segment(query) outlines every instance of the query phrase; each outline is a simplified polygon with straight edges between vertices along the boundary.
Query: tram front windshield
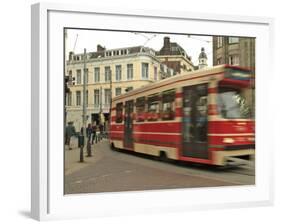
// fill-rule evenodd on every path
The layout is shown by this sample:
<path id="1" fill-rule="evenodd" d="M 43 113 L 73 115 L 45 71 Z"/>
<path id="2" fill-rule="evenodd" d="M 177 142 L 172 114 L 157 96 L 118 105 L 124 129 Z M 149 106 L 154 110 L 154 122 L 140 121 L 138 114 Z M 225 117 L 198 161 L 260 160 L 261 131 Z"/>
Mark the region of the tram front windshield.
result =
<path id="1" fill-rule="evenodd" d="M 234 119 L 244 119 L 251 118 L 251 109 L 246 101 L 246 100 L 242 93 L 242 89 L 238 89 L 226 87 L 219 87 L 219 89 L 218 100 L 217 100 L 219 112 L 223 118 Z"/>

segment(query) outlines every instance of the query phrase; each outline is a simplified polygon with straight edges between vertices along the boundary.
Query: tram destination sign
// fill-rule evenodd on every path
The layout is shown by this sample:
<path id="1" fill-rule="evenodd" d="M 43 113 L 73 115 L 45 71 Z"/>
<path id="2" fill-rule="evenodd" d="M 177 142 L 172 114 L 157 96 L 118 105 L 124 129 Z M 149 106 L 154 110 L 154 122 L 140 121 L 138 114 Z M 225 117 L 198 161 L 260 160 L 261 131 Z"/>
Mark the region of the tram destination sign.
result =
<path id="1" fill-rule="evenodd" d="M 248 71 L 246 70 L 227 69 L 225 73 L 225 78 L 237 79 L 238 80 L 248 80 L 254 77 L 253 76 L 253 75 L 251 71 L 249 69 Z"/>

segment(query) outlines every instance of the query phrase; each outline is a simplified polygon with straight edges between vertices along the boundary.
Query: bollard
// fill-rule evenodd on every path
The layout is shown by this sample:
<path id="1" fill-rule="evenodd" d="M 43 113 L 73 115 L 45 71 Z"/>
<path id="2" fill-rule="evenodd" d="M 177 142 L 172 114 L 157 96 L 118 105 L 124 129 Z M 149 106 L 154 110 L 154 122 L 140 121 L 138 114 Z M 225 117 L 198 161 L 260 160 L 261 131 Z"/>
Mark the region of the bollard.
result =
<path id="1" fill-rule="evenodd" d="M 81 146 L 80 149 L 80 162 L 84 162 L 83 151 L 83 146 Z"/>
<path id="2" fill-rule="evenodd" d="M 80 149 L 80 162 L 84 162 L 83 150 L 84 144 L 84 136 L 83 135 L 79 135 L 78 138 L 78 145 Z"/>
<path id="3" fill-rule="evenodd" d="M 91 157 L 92 156 L 91 152 L 91 148 L 90 137 L 87 143 L 87 157 Z"/>

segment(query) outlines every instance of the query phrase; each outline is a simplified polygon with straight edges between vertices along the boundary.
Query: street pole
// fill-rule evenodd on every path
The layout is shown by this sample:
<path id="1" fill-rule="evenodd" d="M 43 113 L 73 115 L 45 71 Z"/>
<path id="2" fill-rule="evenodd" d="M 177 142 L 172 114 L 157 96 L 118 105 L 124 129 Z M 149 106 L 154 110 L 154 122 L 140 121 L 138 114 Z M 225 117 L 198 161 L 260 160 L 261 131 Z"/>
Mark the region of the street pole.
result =
<path id="1" fill-rule="evenodd" d="M 110 110 L 109 111 L 111 115 L 112 100 L 112 72 L 110 68 Z"/>
<path id="2" fill-rule="evenodd" d="M 109 134 L 107 137 L 109 138 L 110 133 L 111 116 L 112 114 L 112 71 L 110 67 L 110 102 L 109 115 L 108 130 L 107 130 L 109 133 L 106 134 Z"/>
<path id="3" fill-rule="evenodd" d="M 66 49 L 67 35 L 67 31 L 68 30 L 64 29 L 64 130 L 66 129 L 67 119 L 67 90 L 68 86 L 67 85 L 68 79 L 66 78 L 68 74 L 67 75 L 67 70 Z M 66 138 L 65 135 L 65 131 L 64 134 L 64 138 Z M 64 141 L 65 143 L 65 140 Z"/>
<path id="4" fill-rule="evenodd" d="M 80 147 L 80 162 L 82 162 L 84 161 L 83 154 L 83 149 L 86 145 L 86 120 L 87 122 L 86 113 L 86 50 L 84 47 L 84 61 L 83 78 L 83 113 L 82 117 L 83 121 L 83 146 Z"/>
<path id="5" fill-rule="evenodd" d="M 100 104 L 99 119 L 99 124 L 98 128 L 99 132 L 99 136 L 98 134 L 97 136 L 99 142 L 101 139 L 101 132 L 100 128 L 102 123 L 102 86 L 100 86 Z"/>

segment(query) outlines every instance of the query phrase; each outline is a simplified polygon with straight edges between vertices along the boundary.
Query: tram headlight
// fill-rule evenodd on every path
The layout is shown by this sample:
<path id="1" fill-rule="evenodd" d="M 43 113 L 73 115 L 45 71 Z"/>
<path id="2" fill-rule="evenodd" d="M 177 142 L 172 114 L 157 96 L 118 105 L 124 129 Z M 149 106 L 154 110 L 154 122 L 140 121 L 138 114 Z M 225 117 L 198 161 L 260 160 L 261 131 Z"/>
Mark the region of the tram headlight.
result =
<path id="1" fill-rule="evenodd" d="M 230 144 L 235 142 L 236 141 L 232 138 L 224 138 L 223 140 L 223 144 L 224 143 Z"/>

